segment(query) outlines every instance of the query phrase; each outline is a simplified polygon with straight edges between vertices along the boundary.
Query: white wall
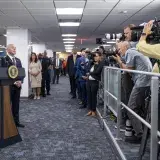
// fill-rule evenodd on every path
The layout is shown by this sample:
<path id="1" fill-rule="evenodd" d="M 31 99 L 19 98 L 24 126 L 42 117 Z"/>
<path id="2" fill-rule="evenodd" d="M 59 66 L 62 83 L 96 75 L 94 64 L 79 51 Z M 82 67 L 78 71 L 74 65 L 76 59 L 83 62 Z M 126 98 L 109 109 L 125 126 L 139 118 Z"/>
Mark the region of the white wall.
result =
<path id="1" fill-rule="evenodd" d="M 10 44 L 14 44 L 16 47 L 16 57 L 20 59 L 22 63 L 22 65 L 25 69 L 26 76 L 24 80 L 24 82 L 22 86 L 21 96 L 24 97 L 28 97 L 29 93 L 28 76 L 28 70 L 29 56 L 30 52 L 29 54 L 29 46 L 28 46 L 31 39 L 31 34 L 27 31 L 29 30 L 25 29 L 8 28 L 7 31 L 7 45 Z"/>
<path id="2" fill-rule="evenodd" d="M 53 51 L 48 49 L 49 50 L 45 50 L 47 51 L 47 56 L 49 57 L 53 57 Z"/>
<path id="3" fill-rule="evenodd" d="M 44 53 L 44 52 L 46 49 L 46 45 L 44 44 L 32 44 L 32 51 L 36 53 L 36 54 L 43 53 Z"/>

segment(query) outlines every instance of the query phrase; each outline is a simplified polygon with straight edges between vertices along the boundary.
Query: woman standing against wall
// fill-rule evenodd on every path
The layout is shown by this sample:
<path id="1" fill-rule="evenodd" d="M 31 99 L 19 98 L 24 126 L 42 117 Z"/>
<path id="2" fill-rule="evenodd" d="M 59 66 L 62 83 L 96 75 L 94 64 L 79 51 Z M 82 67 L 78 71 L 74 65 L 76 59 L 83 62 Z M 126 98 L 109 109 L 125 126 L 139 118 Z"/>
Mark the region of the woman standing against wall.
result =
<path id="1" fill-rule="evenodd" d="M 34 95 L 34 99 L 40 99 L 41 84 L 42 76 L 41 72 L 42 68 L 40 61 L 38 59 L 36 54 L 34 53 L 32 53 L 30 58 L 29 71 L 31 83 L 31 88 L 33 89 Z"/>

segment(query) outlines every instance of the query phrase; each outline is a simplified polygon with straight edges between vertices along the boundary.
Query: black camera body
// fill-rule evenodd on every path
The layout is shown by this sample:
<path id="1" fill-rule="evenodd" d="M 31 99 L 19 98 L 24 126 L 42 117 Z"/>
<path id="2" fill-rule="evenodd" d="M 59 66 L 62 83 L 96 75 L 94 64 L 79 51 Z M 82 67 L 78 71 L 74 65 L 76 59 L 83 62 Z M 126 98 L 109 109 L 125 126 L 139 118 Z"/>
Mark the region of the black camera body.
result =
<path id="1" fill-rule="evenodd" d="M 152 32 L 151 34 L 147 36 L 146 41 L 147 43 L 151 44 L 155 44 L 160 43 L 160 19 L 159 22 L 156 18 L 153 24 L 153 26 L 151 30 Z M 143 31 L 144 26 L 135 26 L 137 27 L 133 27 L 131 28 L 132 32 L 131 37 L 131 41 L 135 42 L 139 41 L 140 38 Z"/>

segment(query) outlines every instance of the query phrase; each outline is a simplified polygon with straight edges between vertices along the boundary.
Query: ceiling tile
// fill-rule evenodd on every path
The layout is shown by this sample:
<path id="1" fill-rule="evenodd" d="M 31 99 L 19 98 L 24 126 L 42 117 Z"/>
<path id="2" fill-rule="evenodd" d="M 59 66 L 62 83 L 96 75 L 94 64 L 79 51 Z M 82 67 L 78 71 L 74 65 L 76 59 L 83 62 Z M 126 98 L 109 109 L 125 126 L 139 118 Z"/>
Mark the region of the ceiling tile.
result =
<path id="1" fill-rule="evenodd" d="M 61 29 L 62 33 L 67 34 L 72 34 L 77 33 L 78 27 L 61 27 Z"/>
<path id="2" fill-rule="evenodd" d="M 39 1 L 25 1 L 23 2 L 25 6 L 29 9 L 53 9 L 54 8 L 53 1 L 41 1 L 43 2 Z"/>
<path id="3" fill-rule="evenodd" d="M 110 11 L 110 9 L 85 9 L 83 13 L 83 15 L 107 15 Z"/>
<path id="4" fill-rule="evenodd" d="M 33 15 L 56 15 L 55 9 L 54 8 L 52 9 L 29 9 L 30 13 Z"/>
<path id="5" fill-rule="evenodd" d="M 111 0 L 106 2 L 105 1 L 101 1 L 97 3 L 98 2 L 92 1 L 91 2 L 89 1 L 87 2 L 86 9 L 111 9 L 115 6 L 118 1 L 119 0 L 112 0 L 114 1 Z"/>
<path id="6" fill-rule="evenodd" d="M 19 2 L 21 1 L 0 1 L 0 9 L 17 9 L 24 8 L 24 6 Z"/>
<path id="7" fill-rule="evenodd" d="M 94 19 L 92 15 L 87 15 L 83 16 L 81 23 L 82 22 L 83 23 L 97 23 L 97 24 L 101 22 L 105 17 L 105 15 L 94 15 Z"/>

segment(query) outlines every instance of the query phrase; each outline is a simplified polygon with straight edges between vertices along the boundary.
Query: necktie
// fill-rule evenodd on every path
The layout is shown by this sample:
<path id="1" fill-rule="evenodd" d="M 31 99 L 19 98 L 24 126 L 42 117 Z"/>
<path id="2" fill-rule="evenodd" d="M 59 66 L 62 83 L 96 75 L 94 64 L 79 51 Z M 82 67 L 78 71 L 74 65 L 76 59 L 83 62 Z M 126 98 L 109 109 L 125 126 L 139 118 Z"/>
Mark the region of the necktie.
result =
<path id="1" fill-rule="evenodd" d="M 13 65 L 17 66 L 16 65 L 16 63 L 15 58 L 12 58 Z"/>

